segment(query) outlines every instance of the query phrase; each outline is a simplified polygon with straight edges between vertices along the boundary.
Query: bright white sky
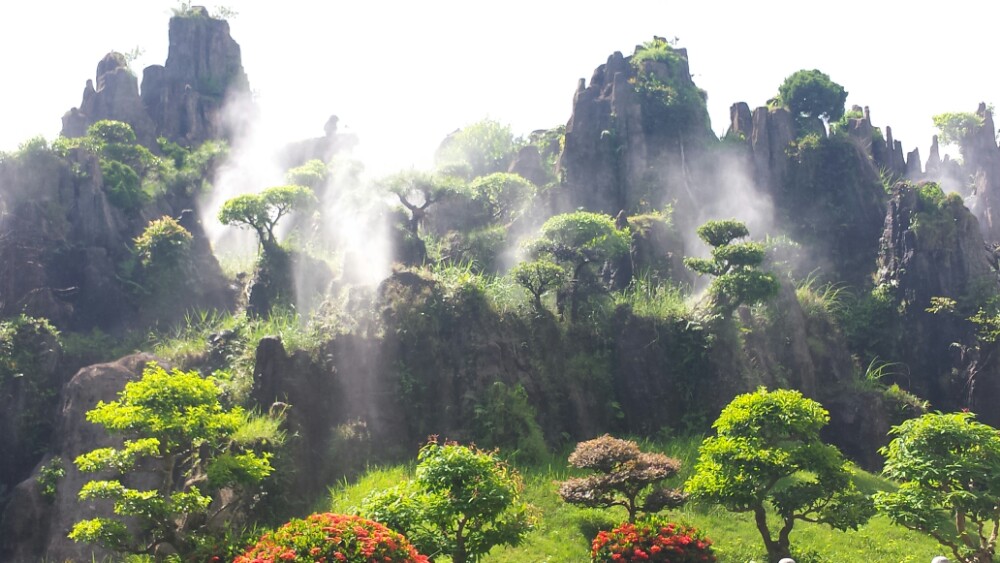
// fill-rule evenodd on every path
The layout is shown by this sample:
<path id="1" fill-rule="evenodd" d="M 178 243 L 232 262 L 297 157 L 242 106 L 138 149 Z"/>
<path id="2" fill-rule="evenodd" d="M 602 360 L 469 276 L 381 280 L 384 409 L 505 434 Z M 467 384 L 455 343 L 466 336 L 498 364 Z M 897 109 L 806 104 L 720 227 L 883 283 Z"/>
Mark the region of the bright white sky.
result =
<path id="1" fill-rule="evenodd" d="M 586 78 L 617 49 L 629 55 L 635 45 L 657 35 L 680 38 L 680 46 L 687 47 L 696 84 L 708 91 L 713 130 L 725 132 L 730 104 L 739 101 L 761 106 L 787 75 L 801 68 L 819 68 L 850 92 L 848 104 L 870 105 L 875 126 L 890 125 L 907 152 L 918 146 L 925 160 L 933 131 L 931 115 L 947 111 L 974 111 L 979 101 L 1000 101 L 997 41 L 992 32 L 1000 14 L 1000 2 L 955 0 L 925 8 L 914 3 L 846 1 L 818 3 L 778 0 L 752 3 L 703 0 L 635 0 L 626 3 L 537 0 L 473 1 L 465 0 L 383 1 L 230 0 L 223 4 L 239 13 L 231 23 L 233 36 L 242 47 L 244 64 L 263 111 L 282 142 L 320 135 L 328 115 L 335 114 L 360 137 L 367 155 L 378 155 L 378 168 L 427 164 L 438 142 L 453 129 L 488 116 L 508 124 L 521 134 L 567 122 L 578 78 Z M 57 136 L 62 113 L 79 104 L 85 81 L 93 77 L 97 62 L 109 50 L 145 49 L 135 68 L 166 61 L 167 21 L 177 0 L 105 0 L 79 1 L 31 0 L 6 3 L 0 21 L 0 60 L 5 76 L 0 97 L 0 150 L 10 150 L 32 135 Z"/>

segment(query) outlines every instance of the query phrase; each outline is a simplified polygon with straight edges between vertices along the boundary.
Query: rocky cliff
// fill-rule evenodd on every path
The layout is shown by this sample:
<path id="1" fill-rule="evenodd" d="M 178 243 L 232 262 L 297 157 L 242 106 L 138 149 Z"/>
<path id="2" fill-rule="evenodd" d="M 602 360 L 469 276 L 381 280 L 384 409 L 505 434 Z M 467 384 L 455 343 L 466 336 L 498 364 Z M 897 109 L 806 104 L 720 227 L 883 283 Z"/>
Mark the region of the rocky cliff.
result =
<path id="1" fill-rule="evenodd" d="M 564 148 L 558 165 L 564 175 L 569 208 L 583 207 L 590 210 L 615 214 L 620 210 L 631 212 L 662 208 L 664 204 L 676 201 L 679 208 L 692 209 L 695 203 L 691 167 L 706 144 L 714 140 L 705 106 L 705 95 L 691 80 L 687 50 L 673 47 L 657 37 L 652 42 L 638 48 L 630 58 L 616 52 L 594 72 L 589 84 L 581 80 L 573 102 L 573 113 L 566 127 Z"/>
<path id="2" fill-rule="evenodd" d="M 156 139 L 161 136 L 185 146 L 196 146 L 209 139 L 231 138 L 241 120 L 226 118 L 223 109 L 227 103 L 233 103 L 234 111 L 249 111 L 249 83 L 241 62 L 240 46 L 231 38 L 229 25 L 226 21 L 210 17 L 204 7 L 194 7 L 187 13 L 171 18 L 169 25 L 169 50 L 166 65 L 153 65 L 144 69 L 140 96 L 136 77 L 127 66 L 125 56 L 111 52 L 98 64 L 96 83 L 88 79 L 79 108 L 72 108 L 63 118 L 63 136 L 81 137 L 92 123 L 105 119 L 121 121 L 131 125 L 139 141 L 152 150 L 156 150 Z"/>

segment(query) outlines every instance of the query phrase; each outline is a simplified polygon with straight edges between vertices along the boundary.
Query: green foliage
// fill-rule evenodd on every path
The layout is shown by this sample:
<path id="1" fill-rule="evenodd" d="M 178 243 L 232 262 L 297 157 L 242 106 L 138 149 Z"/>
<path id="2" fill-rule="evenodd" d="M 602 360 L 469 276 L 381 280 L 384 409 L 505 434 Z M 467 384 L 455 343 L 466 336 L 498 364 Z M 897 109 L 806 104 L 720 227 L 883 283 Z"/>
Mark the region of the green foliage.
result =
<path id="1" fill-rule="evenodd" d="M 189 252 L 193 236 L 172 217 L 165 216 L 157 220 L 151 221 L 142 234 L 134 239 L 135 249 L 143 267 L 170 268 L 177 265 Z"/>
<path id="2" fill-rule="evenodd" d="M 210 181 L 216 168 L 228 155 L 229 147 L 223 140 L 209 140 L 194 149 L 188 149 L 162 137 L 157 140 L 159 148 L 165 156 L 157 170 L 158 187 L 167 193 L 179 194 L 190 197 L 209 191 L 211 187 Z"/>
<path id="3" fill-rule="evenodd" d="M 38 483 L 42 497 L 49 501 L 54 500 L 58 487 L 58 483 L 66 474 L 64 463 L 61 457 L 55 456 L 46 464 L 39 469 L 39 473 L 36 479 Z"/>
<path id="4" fill-rule="evenodd" d="M 958 231 L 956 220 L 964 210 L 964 202 L 958 193 L 945 194 L 938 184 L 929 182 L 910 188 L 916 191 L 918 203 L 916 211 L 912 216 L 910 227 L 914 234 L 918 243 L 923 250 L 951 250 L 957 243 Z"/>
<path id="5" fill-rule="evenodd" d="M 97 448 L 76 458 L 75 464 L 83 472 L 111 471 L 115 478 L 86 482 L 79 495 L 81 500 L 107 499 L 113 502 L 115 517 L 79 521 L 68 536 L 75 541 L 97 543 L 109 549 L 129 553 L 154 553 L 160 544 L 168 543 L 183 556 L 193 554 L 203 537 L 225 527 L 225 523 L 214 521 L 229 507 L 248 499 L 257 484 L 271 473 L 270 453 L 259 451 L 260 443 L 238 443 L 233 437 L 254 417 L 239 407 L 225 409 L 219 401 L 220 390 L 214 381 L 202 378 L 195 372 L 167 371 L 155 364 L 149 364 L 139 381 L 127 383 L 117 400 L 109 403 L 101 401 L 86 414 L 87 420 L 125 438 L 120 447 Z M 123 485 L 122 478 L 130 474 L 148 472 L 155 482 L 153 489 L 138 489 Z M 230 500 L 210 512 L 214 494 L 225 487 L 234 490 Z M 126 528 L 128 521 L 135 522 L 136 529 Z"/>
<path id="6" fill-rule="evenodd" d="M 566 502 L 592 508 L 607 508 L 618 506 L 627 509 L 629 523 L 634 523 L 639 510 L 649 516 L 665 509 L 682 506 L 686 496 L 678 490 L 661 486 L 662 482 L 676 475 L 680 465 L 678 461 L 663 454 L 642 452 L 634 441 L 618 439 L 606 434 L 598 438 L 579 443 L 568 458 L 571 466 L 592 471 L 596 474 L 580 478 L 572 478 L 559 484 L 559 495 Z"/>
<path id="7" fill-rule="evenodd" d="M 524 486 L 518 473 L 489 453 L 453 443 L 440 444 L 432 438 L 420 451 L 414 480 L 371 495 L 363 501 L 362 511 L 371 518 L 403 533 L 420 551 L 434 557 L 440 554 L 450 555 L 453 563 L 475 563 L 497 546 L 518 545 L 532 528 L 534 519 L 529 515 L 528 506 L 519 499 Z"/>
<path id="8" fill-rule="evenodd" d="M 971 112 L 950 112 L 936 115 L 932 117 L 934 125 L 939 130 L 939 139 L 942 144 L 960 144 L 979 128 L 983 125 L 984 121 L 983 117 Z"/>
<path id="9" fill-rule="evenodd" d="M 274 234 L 274 229 L 280 219 L 291 212 L 312 206 L 316 201 L 313 191 L 305 186 L 288 185 L 268 188 L 258 194 L 244 194 L 227 200 L 219 211 L 218 218 L 221 223 L 255 230 L 261 245 L 267 253 L 278 248 L 278 244 Z"/>
<path id="10" fill-rule="evenodd" d="M 838 121 L 844 114 L 844 107 L 848 93 L 842 86 L 832 81 L 829 76 L 816 69 L 811 70 L 800 70 L 787 77 L 779 88 L 779 97 L 795 116 L 801 115 L 805 116 L 820 117 L 829 121 Z"/>
<path id="11" fill-rule="evenodd" d="M 463 188 L 461 179 L 449 176 L 436 175 L 413 171 L 396 174 L 385 179 L 381 183 L 383 189 L 392 194 L 396 195 L 401 204 L 406 208 L 410 215 L 407 227 L 409 233 L 414 239 L 419 239 L 419 229 L 426 217 L 428 208 L 443 199 L 453 196 Z"/>
<path id="12" fill-rule="evenodd" d="M 506 224 L 519 217 L 528 202 L 535 194 L 535 186 L 517 174 L 498 172 L 486 176 L 478 177 L 469 184 L 473 199 L 485 212 L 490 221 Z"/>
<path id="13" fill-rule="evenodd" d="M 518 284 L 526 289 L 534 298 L 533 302 L 537 311 L 541 311 L 543 307 L 541 297 L 549 291 L 563 287 L 568 282 L 568 273 L 563 267 L 546 258 L 542 258 L 532 261 L 520 262 L 508 273 Z"/>
<path id="14" fill-rule="evenodd" d="M 771 561 L 790 556 L 790 533 L 796 520 L 823 523 L 837 529 L 856 529 L 871 517 L 871 503 L 852 484 L 847 463 L 836 448 L 822 443 L 819 433 L 829 420 L 828 412 L 817 403 L 792 390 L 767 391 L 761 387 L 757 392 L 737 396 L 722 412 L 714 424 L 717 434 L 703 441 L 694 475 L 687 480 L 686 489 L 694 498 L 721 505 L 732 512 L 752 512 Z M 767 521 L 768 506 L 778 513 L 780 524 L 776 538 Z"/>
<path id="15" fill-rule="evenodd" d="M 886 458 L 884 472 L 887 477 L 901 482 L 898 490 L 876 493 L 875 500 L 877 507 L 895 523 L 929 535 L 951 550 L 957 561 L 964 563 L 992 563 L 996 551 L 997 531 L 1000 527 L 1000 437 L 996 429 L 976 421 L 973 414 L 964 412 L 948 414 L 933 413 L 905 421 L 890 431 L 894 438 L 881 452 Z"/>
<path id="16" fill-rule="evenodd" d="M 678 61 L 683 57 L 674 48 L 672 42 L 660 37 L 654 37 L 653 39 L 644 43 L 641 47 L 637 49 L 630 59 L 631 64 L 637 68 L 641 68 L 642 63 L 646 61 L 668 62 L 673 61 Z"/>
<path id="17" fill-rule="evenodd" d="M 633 315 L 643 318 L 659 320 L 670 320 L 689 319 L 691 311 L 683 288 L 667 283 L 656 283 L 647 277 L 641 277 L 636 279 L 621 293 L 615 296 L 615 304 L 628 306 Z"/>
<path id="18" fill-rule="evenodd" d="M 536 260 L 544 258 L 564 267 L 569 275 L 571 310 L 572 319 L 577 316 L 580 299 L 588 294 L 597 292 L 599 287 L 597 280 L 598 269 L 606 262 L 628 253 L 631 238 L 628 228 L 619 230 L 611 218 L 601 214 L 579 211 L 550 217 L 542 226 L 540 236 L 526 245 L 529 255 Z"/>
<path id="19" fill-rule="evenodd" d="M 299 563 L 312 563 L 318 561 L 353 563 L 367 563 L 376 561 L 387 563 L 428 563 L 428 557 L 418 554 L 405 537 L 379 523 L 354 516 L 324 513 L 311 515 L 304 519 L 293 519 L 274 532 L 266 534 L 253 546 L 243 554 L 235 558 L 234 563 L 251 563 L 265 561 L 287 561 Z"/>
<path id="20" fill-rule="evenodd" d="M 537 418 L 536 412 L 529 402 L 527 393 L 522 385 L 518 384 L 511 386 L 497 380 L 487 390 L 484 397 L 475 408 L 473 422 L 473 435 L 477 444 L 486 448 L 503 448 L 512 461 L 523 463 L 534 463 L 544 458 L 548 451 Z"/>
<path id="21" fill-rule="evenodd" d="M 523 144 L 522 140 L 514 136 L 509 126 L 487 118 L 464 127 L 451 134 L 442 142 L 435 155 L 435 164 L 440 169 L 459 164 L 467 164 L 470 170 L 469 179 L 497 172 L 506 172 L 512 157 Z"/>
<path id="22" fill-rule="evenodd" d="M 321 160 L 317 159 L 313 159 L 297 167 L 291 169 L 286 172 L 285 177 L 286 182 L 291 185 L 296 185 L 305 186 L 314 190 L 320 190 L 325 184 L 330 173 L 328 166 Z"/>
<path id="23" fill-rule="evenodd" d="M 714 275 L 709 291 L 715 308 L 721 313 L 728 316 L 742 304 L 752 305 L 766 300 L 776 295 L 779 288 L 777 278 L 772 272 L 764 272 L 759 269 L 765 254 L 764 246 L 760 243 L 750 242 L 733 242 L 737 239 L 745 237 L 749 234 L 744 224 L 735 220 L 721 220 L 704 223 L 697 231 L 700 238 L 712 247 L 711 259 L 689 257 L 684 259 L 685 265 L 700 275 Z"/>
<path id="24" fill-rule="evenodd" d="M 107 193 L 109 202 L 126 211 L 134 212 L 147 202 L 148 198 L 141 188 L 140 180 L 135 170 L 126 164 L 113 160 L 101 160 L 101 168 L 104 189 Z"/>
<path id="25" fill-rule="evenodd" d="M 109 120 L 102 120 L 93 124 L 88 128 L 87 135 L 101 144 L 127 144 L 131 145 L 136 143 L 136 137 L 130 125 L 122 122 Z"/>

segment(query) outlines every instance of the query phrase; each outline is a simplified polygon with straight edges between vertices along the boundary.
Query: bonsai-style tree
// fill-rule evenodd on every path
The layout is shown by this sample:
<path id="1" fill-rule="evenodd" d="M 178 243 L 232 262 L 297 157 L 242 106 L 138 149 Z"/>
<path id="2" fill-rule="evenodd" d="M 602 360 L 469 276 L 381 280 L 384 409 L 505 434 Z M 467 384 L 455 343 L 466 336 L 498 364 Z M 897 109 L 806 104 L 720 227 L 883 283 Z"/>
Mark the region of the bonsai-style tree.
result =
<path id="1" fill-rule="evenodd" d="M 428 208 L 456 192 L 460 186 L 460 181 L 452 177 L 437 176 L 418 172 L 407 172 L 394 175 L 384 182 L 384 186 L 390 193 L 394 194 L 409 213 L 409 219 L 407 223 L 407 230 L 414 239 L 419 239 L 419 228 L 426 217 Z"/>
<path id="2" fill-rule="evenodd" d="M 496 545 L 518 545 L 533 527 L 528 507 L 520 498 L 523 485 L 517 472 L 489 453 L 454 443 L 439 444 L 433 437 L 420 451 L 415 479 L 390 489 L 372 494 L 363 501 L 362 508 L 364 515 L 404 534 L 420 552 L 433 557 L 438 554 L 448 555 L 454 563 L 475 563 Z"/>
<path id="3" fill-rule="evenodd" d="M 976 421 L 974 414 L 963 412 L 950 414 L 930 413 L 904 422 L 889 431 L 895 438 L 881 452 L 886 458 L 884 475 L 901 483 L 897 490 L 875 493 L 876 507 L 897 524 L 929 535 L 951 550 L 959 563 L 991 563 L 995 558 L 997 538 L 1000 533 L 1000 436 L 997 429 Z"/>
<path id="4" fill-rule="evenodd" d="M 932 117 L 934 125 L 939 131 L 940 141 L 945 144 L 960 144 L 974 132 L 983 125 L 984 118 L 972 112 L 950 112 L 936 115 Z"/>
<path id="5" fill-rule="evenodd" d="M 658 486 L 665 480 L 675 476 L 680 465 L 678 461 L 663 454 L 641 452 L 636 442 L 605 436 L 579 443 L 569 457 L 569 463 L 575 467 L 592 470 L 597 474 L 586 477 L 569 479 L 560 484 L 559 493 L 563 500 L 569 503 L 594 508 L 608 508 L 619 505 L 627 510 L 629 523 L 634 523 L 640 510 L 648 515 L 683 504 L 686 496 L 677 489 Z"/>
<path id="6" fill-rule="evenodd" d="M 821 428 L 827 424 L 830 415 L 820 404 L 804 397 L 795 390 L 778 390 L 770 392 L 763 388 L 755 392 L 738 396 L 724 409 L 714 424 L 717 435 L 708 438 L 702 443 L 695 471 L 684 487 L 696 499 L 719 504 L 732 512 L 752 512 L 771 562 L 790 556 L 790 534 L 796 520 L 827 524 L 836 529 L 855 529 L 869 519 L 873 510 L 870 500 L 856 489 L 851 480 L 847 462 L 836 448 L 822 442 L 819 435 Z M 779 525 L 776 536 L 767 523 L 769 509 L 777 513 Z"/>
<path id="7" fill-rule="evenodd" d="M 458 165 L 467 165 L 469 179 L 507 170 L 512 156 L 523 143 L 514 136 L 510 127 L 490 119 L 484 119 L 455 131 L 443 140 L 435 155 L 435 164 L 439 169 L 454 168 Z"/>
<path id="8" fill-rule="evenodd" d="M 542 258 L 534 261 L 520 262 L 509 272 L 516 282 L 527 290 L 533 297 L 533 302 L 537 311 L 542 311 L 543 307 L 541 299 L 542 295 L 553 289 L 557 289 L 565 285 L 568 278 L 566 269 L 548 259 Z"/>
<path id="9" fill-rule="evenodd" d="M 726 220 L 708 221 L 697 229 L 698 236 L 712 248 L 710 259 L 689 257 L 684 259 L 685 266 L 701 275 L 714 275 L 709 291 L 714 307 L 721 313 L 728 316 L 742 304 L 752 305 L 766 300 L 777 294 L 779 286 L 776 276 L 772 273 L 761 271 L 759 267 L 765 256 L 764 245 L 754 242 L 736 242 L 750 235 L 744 223 L 732 219 Z"/>
<path id="10" fill-rule="evenodd" d="M 828 121 L 838 121 L 843 115 L 848 92 L 840 85 L 832 81 L 828 75 L 816 69 L 810 70 L 803 69 L 796 72 L 786 78 L 779 88 L 779 95 L 784 104 L 789 108 L 794 116 L 804 116 L 819 117 Z"/>
<path id="11" fill-rule="evenodd" d="M 151 363 L 144 371 L 142 379 L 127 384 L 115 402 L 100 402 L 86 416 L 87 420 L 125 438 L 121 446 L 95 449 L 78 457 L 74 463 L 83 472 L 110 471 L 118 475 L 114 478 L 89 481 L 78 494 L 81 500 L 104 499 L 113 501 L 114 518 L 101 517 L 79 521 L 68 536 L 75 541 L 96 543 L 119 552 L 138 554 L 154 554 L 159 546 L 167 544 L 183 556 L 195 554 L 201 537 L 226 528 L 218 521 L 230 512 L 225 509 L 246 498 L 261 481 L 271 473 L 270 454 L 260 450 L 264 443 L 280 441 L 279 420 L 253 417 L 240 407 L 225 409 L 219 401 L 220 390 L 212 380 L 203 378 L 195 372 L 168 371 Z M 152 488 L 137 488 L 125 484 L 125 477 L 141 472 L 141 483 L 152 477 Z M 215 494 L 225 487 L 236 492 L 225 501 L 213 501 Z"/>
<path id="12" fill-rule="evenodd" d="M 618 229 L 610 217 L 595 213 L 579 211 L 572 213 L 557 215 L 547 220 L 542 226 L 540 236 L 527 244 L 528 254 L 535 259 L 545 258 L 564 267 L 569 273 L 569 291 L 571 318 L 576 319 L 582 294 L 582 286 L 597 286 L 597 272 L 603 264 L 628 252 L 631 238 L 628 228 Z"/>
<path id="13" fill-rule="evenodd" d="M 217 218 L 223 225 L 233 225 L 254 230 L 265 254 L 279 249 L 274 230 L 279 220 L 293 211 L 311 206 L 317 201 L 312 190 L 304 186 L 288 185 L 269 188 L 258 194 L 245 194 L 227 200 L 223 205 Z"/>
<path id="14" fill-rule="evenodd" d="M 507 223 L 516 218 L 530 197 L 534 195 L 535 187 L 532 183 L 516 174 L 499 172 L 477 178 L 470 183 L 469 187 L 473 199 L 480 204 L 491 222 Z"/>

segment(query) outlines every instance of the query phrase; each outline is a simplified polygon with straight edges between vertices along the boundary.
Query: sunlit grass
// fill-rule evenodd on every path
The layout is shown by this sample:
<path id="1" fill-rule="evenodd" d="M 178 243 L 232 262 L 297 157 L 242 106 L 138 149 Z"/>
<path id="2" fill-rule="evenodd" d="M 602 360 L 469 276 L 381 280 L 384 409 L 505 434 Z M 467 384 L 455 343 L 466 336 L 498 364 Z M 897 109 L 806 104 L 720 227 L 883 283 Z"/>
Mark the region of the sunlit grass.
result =
<path id="1" fill-rule="evenodd" d="M 566 466 L 566 453 L 560 453 L 542 463 L 519 467 L 525 482 L 524 499 L 534 506 L 538 518 L 536 527 L 519 547 L 495 548 L 482 563 L 521 563 L 526 562 L 579 563 L 589 561 L 590 542 L 599 529 L 615 525 L 626 518 L 624 510 L 616 509 L 603 510 L 578 508 L 562 501 L 557 492 L 558 482 L 582 473 Z M 798 563 L 872 562 L 893 563 L 925 562 L 944 552 L 933 540 L 895 525 L 882 516 L 877 516 L 857 531 L 840 532 L 817 524 L 797 522 L 791 536 Z M 689 503 L 681 509 L 667 514 L 669 518 L 701 529 L 713 541 L 720 563 L 766 562 L 763 545 L 751 515 L 732 513 L 720 507 Z M 412 476 L 412 466 L 394 466 L 372 470 L 353 483 L 341 483 L 331 489 L 330 510 L 347 513 L 360 505 L 361 500 L 372 491 L 388 488 Z M 678 486 L 690 474 L 696 461 L 700 437 L 681 437 L 662 440 L 639 440 L 642 450 L 663 452 L 682 461 L 679 477 L 668 484 Z M 857 486 L 866 493 L 893 488 L 892 483 L 875 475 L 855 469 L 854 479 Z"/>

